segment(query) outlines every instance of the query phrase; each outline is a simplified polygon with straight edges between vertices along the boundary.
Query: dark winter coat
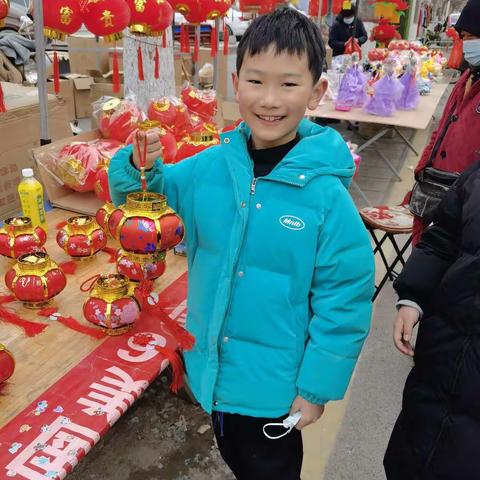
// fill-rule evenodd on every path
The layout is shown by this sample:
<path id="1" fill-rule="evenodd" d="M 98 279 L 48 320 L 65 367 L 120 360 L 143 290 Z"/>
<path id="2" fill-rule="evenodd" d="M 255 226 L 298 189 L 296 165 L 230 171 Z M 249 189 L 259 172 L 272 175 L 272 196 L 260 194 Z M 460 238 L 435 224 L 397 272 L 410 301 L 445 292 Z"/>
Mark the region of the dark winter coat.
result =
<path id="1" fill-rule="evenodd" d="M 400 298 L 415 301 L 424 309 L 424 318 L 420 321 L 414 357 L 415 364 L 407 380 L 404 391 L 402 410 L 393 431 L 384 461 L 388 480 L 477 480 L 480 476 L 480 163 L 476 163 L 463 174 L 457 183 L 445 196 L 436 213 L 434 225 L 426 230 L 394 286 Z"/>
<path id="2" fill-rule="evenodd" d="M 360 45 L 366 42 L 368 38 L 365 28 L 361 19 L 356 17 L 353 23 L 349 25 L 345 23 L 341 14 L 336 17 L 336 19 L 330 30 L 328 43 L 333 51 L 333 56 L 342 55 L 344 52 L 345 44 L 348 39 L 355 35 Z"/>

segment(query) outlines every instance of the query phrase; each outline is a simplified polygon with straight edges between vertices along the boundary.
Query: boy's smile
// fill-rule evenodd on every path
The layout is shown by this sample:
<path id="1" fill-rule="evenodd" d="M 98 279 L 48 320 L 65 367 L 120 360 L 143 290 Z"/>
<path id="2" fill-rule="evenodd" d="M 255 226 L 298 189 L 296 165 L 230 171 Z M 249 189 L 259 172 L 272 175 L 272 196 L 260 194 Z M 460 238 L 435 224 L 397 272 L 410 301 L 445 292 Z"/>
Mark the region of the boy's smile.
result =
<path id="1" fill-rule="evenodd" d="M 298 126 L 305 114 L 306 108 L 312 109 L 316 108 L 326 89 L 326 83 L 320 79 L 314 86 L 313 78 L 308 66 L 308 60 L 306 55 L 299 56 L 285 52 L 278 54 L 272 44 L 268 49 L 253 56 L 246 52 L 239 75 L 233 74 L 234 88 L 242 117 L 251 129 L 254 148 L 259 149 L 271 148 L 287 143 L 295 138 Z"/>

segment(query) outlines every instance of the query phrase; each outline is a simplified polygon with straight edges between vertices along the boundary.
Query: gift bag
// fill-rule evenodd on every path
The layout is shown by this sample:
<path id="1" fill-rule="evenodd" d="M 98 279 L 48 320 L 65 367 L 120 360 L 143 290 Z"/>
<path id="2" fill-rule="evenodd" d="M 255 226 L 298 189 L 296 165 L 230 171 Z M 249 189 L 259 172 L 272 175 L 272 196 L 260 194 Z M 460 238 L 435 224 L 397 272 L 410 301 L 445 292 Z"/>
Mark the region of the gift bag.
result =
<path id="1" fill-rule="evenodd" d="M 358 43 L 357 39 L 353 37 L 350 37 L 345 44 L 344 54 L 351 54 L 356 53 L 358 54 L 360 59 L 362 58 L 362 51 L 360 46 Z"/>

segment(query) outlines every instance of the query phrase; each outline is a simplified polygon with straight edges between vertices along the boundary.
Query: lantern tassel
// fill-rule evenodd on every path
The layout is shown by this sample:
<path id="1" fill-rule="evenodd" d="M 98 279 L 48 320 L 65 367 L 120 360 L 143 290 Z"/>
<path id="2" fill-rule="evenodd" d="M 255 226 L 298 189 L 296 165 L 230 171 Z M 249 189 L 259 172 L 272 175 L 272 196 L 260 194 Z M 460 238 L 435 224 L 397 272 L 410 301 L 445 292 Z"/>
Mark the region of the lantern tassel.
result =
<path id="1" fill-rule="evenodd" d="M 159 72 L 159 53 L 158 46 L 156 46 L 155 53 L 155 60 L 154 75 L 155 79 L 157 79 L 158 80 L 160 75 Z"/>
<path id="2" fill-rule="evenodd" d="M 186 53 L 185 36 L 185 27 L 186 26 L 182 25 L 180 27 L 180 52 L 182 53 Z"/>
<path id="3" fill-rule="evenodd" d="M 164 30 L 162 34 L 162 48 L 166 48 L 167 46 L 167 42 L 166 31 Z"/>
<path id="4" fill-rule="evenodd" d="M 211 57 L 216 57 L 217 53 L 217 31 L 215 27 L 213 27 L 211 31 L 211 53 L 210 51 Z"/>
<path id="5" fill-rule="evenodd" d="M 63 271 L 66 275 L 74 275 L 77 269 L 77 264 L 72 260 L 68 261 L 66 261 L 59 264 L 59 266 Z"/>
<path id="6" fill-rule="evenodd" d="M 6 105 L 5 105 L 3 89 L 1 82 L 0 83 L 0 113 L 4 113 L 8 110 L 6 110 Z"/>
<path id="7" fill-rule="evenodd" d="M 56 224 L 56 230 L 61 229 L 67 225 L 67 221 L 62 221 Z"/>
<path id="8" fill-rule="evenodd" d="M 23 319 L 15 313 L 10 311 L 3 306 L 4 304 L 12 302 L 16 300 L 14 296 L 10 295 L 2 295 L 0 298 L 0 319 L 6 323 L 10 323 L 19 327 L 23 329 L 26 336 L 28 337 L 32 337 L 43 332 L 44 329 L 48 327 L 48 324 L 34 322 Z"/>
<path id="9" fill-rule="evenodd" d="M 119 67 L 118 56 L 116 48 L 115 49 L 113 55 L 113 73 L 112 82 L 113 80 L 112 91 L 115 93 L 120 93 L 120 80 Z"/>
<path id="10" fill-rule="evenodd" d="M 58 95 L 60 91 L 59 65 L 58 56 L 58 55 L 56 50 L 54 50 L 53 61 L 53 66 L 54 86 L 54 91 L 56 95 Z"/>
<path id="11" fill-rule="evenodd" d="M 137 52 L 138 72 L 138 77 L 140 81 L 144 81 L 144 80 L 143 59 L 141 46 L 138 46 Z"/>
<path id="12" fill-rule="evenodd" d="M 117 249 L 112 247 L 106 246 L 101 250 L 110 255 L 108 262 L 109 263 L 114 263 L 116 260 Z"/>
<path id="13" fill-rule="evenodd" d="M 224 22 L 223 29 L 223 42 L 224 40 L 223 48 L 223 52 L 224 56 L 228 56 L 229 52 L 229 34 L 227 25 Z"/>
<path id="14" fill-rule="evenodd" d="M 199 62 L 198 61 L 199 55 L 199 39 L 197 34 L 195 34 L 194 43 L 194 47 L 192 61 L 195 63 Z"/>
<path id="15" fill-rule="evenodd" d="M 183 365 L 183 361 L 180 355 L 180 353 L 174 350 L 157 346 L 155 347 L 160 353 L 166 357 L 172 370 L 172 381 L 170 385 L 170 388 L 173 393 L 176 393 L 183 387 L 184 381 L 185 370 Z"/>

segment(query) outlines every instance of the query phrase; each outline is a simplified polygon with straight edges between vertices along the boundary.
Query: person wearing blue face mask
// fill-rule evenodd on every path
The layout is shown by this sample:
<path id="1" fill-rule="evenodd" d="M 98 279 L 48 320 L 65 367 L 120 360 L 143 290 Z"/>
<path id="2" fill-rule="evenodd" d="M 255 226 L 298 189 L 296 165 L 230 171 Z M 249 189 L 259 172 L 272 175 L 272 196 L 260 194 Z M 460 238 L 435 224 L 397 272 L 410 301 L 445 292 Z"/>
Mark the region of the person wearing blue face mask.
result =
<path id="1" fill-rule="evenodd" d="M 360 46 L 367 41 L 368 37 L 362 20 L 356 16 L 356 7 L 352 4 L 350 9 L 343 9 L 337 17 L 335 22 L 330 29 L 328 45 L 332 48 L 333 56 L 343 55 L 346 42 L 352 37 L 356 38 Z"/>

